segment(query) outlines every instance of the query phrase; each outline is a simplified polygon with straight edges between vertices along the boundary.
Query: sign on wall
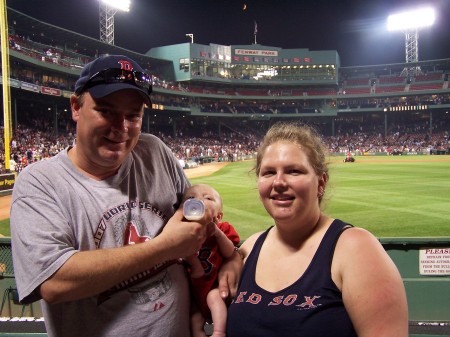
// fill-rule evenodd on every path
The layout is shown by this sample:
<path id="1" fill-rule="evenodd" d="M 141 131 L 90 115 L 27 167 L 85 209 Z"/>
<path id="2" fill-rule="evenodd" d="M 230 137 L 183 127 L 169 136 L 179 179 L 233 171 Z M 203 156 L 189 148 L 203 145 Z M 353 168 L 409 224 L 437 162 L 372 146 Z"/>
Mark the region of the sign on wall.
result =
<path id="1" fill-rule="evenodd" d="M 435 276 L 440 275 L 450 275 L 450 248 L 427 248 L 419 250 L 420 268 L 420 275 L 433 275 Z"/>

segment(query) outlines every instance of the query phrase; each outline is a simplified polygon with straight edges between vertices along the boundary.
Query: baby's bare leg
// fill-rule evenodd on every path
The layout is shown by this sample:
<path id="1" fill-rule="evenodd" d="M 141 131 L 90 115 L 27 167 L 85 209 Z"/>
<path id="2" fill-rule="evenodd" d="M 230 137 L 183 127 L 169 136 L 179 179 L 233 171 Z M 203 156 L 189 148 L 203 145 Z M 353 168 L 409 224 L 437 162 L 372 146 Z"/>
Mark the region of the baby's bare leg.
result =
<path id="1" fill-rule="evenodd" d="M 208 294 L 207 299 L 207 303 L 211 313 L 213 324 L 213 333 L 210 337 L 225 337 L 226 335 L 227 312 L 227 308 L 226 304 L 220 295 L 219 290 L 216 288 L 211 290 Z"/>

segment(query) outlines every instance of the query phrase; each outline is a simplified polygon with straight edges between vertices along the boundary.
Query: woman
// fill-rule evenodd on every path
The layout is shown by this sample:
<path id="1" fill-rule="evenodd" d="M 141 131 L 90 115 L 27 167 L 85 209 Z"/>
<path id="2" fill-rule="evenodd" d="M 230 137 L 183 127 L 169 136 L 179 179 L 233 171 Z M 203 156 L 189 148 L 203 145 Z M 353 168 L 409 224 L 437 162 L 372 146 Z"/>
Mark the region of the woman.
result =
<path id="1" fill-rule="evenodd" d="M 236 296 L 229 308 L 227 330 L 227 336 L 276 337 L 285 336 L 332 337 L 408 337 L 408 319 L 406 297 L 401 277 L 396 267 L 376 238 L 365 230 L 357 228 L 324 214 L 320 206 L 328 183 L 328 171 L 325 149 L 318 134 L 310 127 L 284 123 L 277 123 L 269 130 L 258 151 L 256 165 L 259 195 L 266 210 L 274 220 L 275 225 L 264 232 L 255 234 L 245 241 L 241 248 L 245 262 Z"/>

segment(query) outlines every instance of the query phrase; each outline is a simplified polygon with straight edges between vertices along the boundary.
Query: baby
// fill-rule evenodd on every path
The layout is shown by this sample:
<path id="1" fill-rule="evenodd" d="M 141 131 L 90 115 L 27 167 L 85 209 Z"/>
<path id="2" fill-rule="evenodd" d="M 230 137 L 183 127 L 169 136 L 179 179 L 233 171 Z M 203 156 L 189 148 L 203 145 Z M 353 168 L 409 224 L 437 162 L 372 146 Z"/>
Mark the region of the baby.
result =
<path id="1" fill-rule="evenodd" d="M 222 222 L 223 215 L 222 206 L 222 200 L 218 192 L 210 186 L 205 184 L 198 184 L 190 187 L 186 192 L 183 199 L 184 203 L 184 213 L 187 220 L 199 220 L 202 216 L 202 207 L 213 209 L 214 219 L 214 223 L 209 224 L 208 233 L 208 237 L 196 255 L 186 258 L 189 265 L 192 286 L 192 290 L 194 298 L 193 311 L 191 317 L 191 328 L 193 337 L 205 337 L 204 326 L 206 322 L 213 322 L 213 332 L 212 337 L 224 337 L 226 334 L 227 305 L 221 297 L 217 285 L 217 276 L 223 260 L 232 256 L 235 252 L 240 240 L 239 236 L 232 226 L 227 222 Z M 187 212 L 189 207 L 192 212 Z"/>

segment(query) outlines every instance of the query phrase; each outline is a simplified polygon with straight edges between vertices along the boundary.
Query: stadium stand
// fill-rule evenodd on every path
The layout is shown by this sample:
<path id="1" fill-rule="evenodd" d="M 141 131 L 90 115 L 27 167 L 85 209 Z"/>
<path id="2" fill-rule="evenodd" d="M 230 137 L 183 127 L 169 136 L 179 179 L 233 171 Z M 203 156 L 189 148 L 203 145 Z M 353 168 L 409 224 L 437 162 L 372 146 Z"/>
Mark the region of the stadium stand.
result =
<path id="1" fill-rule="evenodd" d="M 418 75 L 414 77 L 414 80 L 417 82 L 436 81 L 443 81 L 444 77 L 442 73 L 443 72 L 438 72 L 434 73 L 429 73 L 421 75 Z"/>
<path id="2" fill-rule="evenodd" d="M 405 90 L 405 85 L 397 86 L 398 85 L 395 85 L 391 86 L 377 86 L 376 89 L 376 93 L 397 93 L 404 92 Z"/>
<path id="3" fill-rule="evenodd" d="M 406 79 L 407 78 L 403 77 L 395 75 L 396 76 L 381 76 L 379 79 L 379 83 L 380 85 L 391 84 L 405 83 Z"/>
<path id="4" fill-rule="evenodd" d="M 422 83 L 414 82 L 416 83 L 412 83 L 409 88 L 410 91 L 414 91 L 433 90 L 437 90 L 444 89 L 444 84 L 443 82 L 439 83 Z"/>

